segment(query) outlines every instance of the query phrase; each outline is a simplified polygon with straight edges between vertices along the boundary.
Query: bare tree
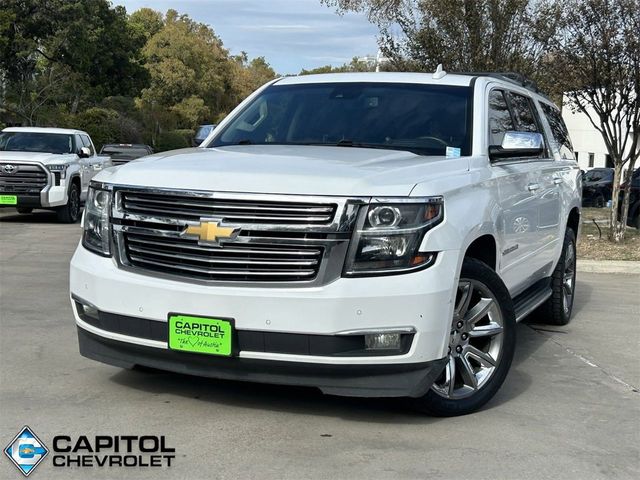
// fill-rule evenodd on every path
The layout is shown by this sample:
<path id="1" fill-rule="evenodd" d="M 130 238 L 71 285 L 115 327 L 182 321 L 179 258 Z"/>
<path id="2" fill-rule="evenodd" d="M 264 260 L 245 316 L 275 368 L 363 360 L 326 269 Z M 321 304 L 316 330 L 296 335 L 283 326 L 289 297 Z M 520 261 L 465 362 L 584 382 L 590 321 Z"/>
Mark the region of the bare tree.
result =
<path id="1" fill-rule="evenodd" d="M 566 4 L 562 33 L 559 37 L 554 54 L 558 79 L 563 77 L 570 108 L 587 116 L 594 127 L 600 132 L 614 165 L 614 178 L 609 238 L 617 242 L 624 239 L 629 206 L 629 188 L 625 192 L 622 205 L 619 210 L 619 198 L 620 184 L 625 168 L 624 181 L 630 184 L 632 174 L 640 153 L 640 9 L 637 0 L 571 0 Z"/>

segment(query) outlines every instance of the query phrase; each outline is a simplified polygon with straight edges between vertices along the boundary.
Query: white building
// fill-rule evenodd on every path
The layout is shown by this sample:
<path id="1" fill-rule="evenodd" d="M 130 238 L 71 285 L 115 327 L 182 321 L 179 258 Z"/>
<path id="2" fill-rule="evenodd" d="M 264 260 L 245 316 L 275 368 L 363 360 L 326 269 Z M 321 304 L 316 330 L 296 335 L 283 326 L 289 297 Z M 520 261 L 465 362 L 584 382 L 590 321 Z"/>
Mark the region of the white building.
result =
<path id="1" fill-rule="evenodd" d="M 567 126 L 577 159 L 582 170 L 586 170 L 596 167 L 613 167 L 613 163 L 611 160 L 600 132 L 594 128 L 586 114 L 579 112 L 574 114 L 569 107 L 567 97 L 564 95 L 562 114 L 564 120 Z M 595 112 L 592 116 L 596 117 Z"/>

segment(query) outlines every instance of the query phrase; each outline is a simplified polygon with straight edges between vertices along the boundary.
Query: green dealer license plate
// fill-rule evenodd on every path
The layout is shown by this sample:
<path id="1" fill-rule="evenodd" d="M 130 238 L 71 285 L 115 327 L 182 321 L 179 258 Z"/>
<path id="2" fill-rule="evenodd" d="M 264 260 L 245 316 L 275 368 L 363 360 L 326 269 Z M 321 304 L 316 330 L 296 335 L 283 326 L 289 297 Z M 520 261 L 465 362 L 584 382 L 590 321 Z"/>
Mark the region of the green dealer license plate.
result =
<path id="1" fill-rule="evenodd" d="M 170 314 L 168 319 L 169 331 L 169 349 L 206 354 L 225 356 L 232 356 L 232 341 L 233 329 L 232 320 L 221 319 L 175 314 Z"/>
<path id="2" fill-rule="evenodd" d="M 17 205 L 17 196 L 13 195 L 0 195 L 0 205 Z"/>

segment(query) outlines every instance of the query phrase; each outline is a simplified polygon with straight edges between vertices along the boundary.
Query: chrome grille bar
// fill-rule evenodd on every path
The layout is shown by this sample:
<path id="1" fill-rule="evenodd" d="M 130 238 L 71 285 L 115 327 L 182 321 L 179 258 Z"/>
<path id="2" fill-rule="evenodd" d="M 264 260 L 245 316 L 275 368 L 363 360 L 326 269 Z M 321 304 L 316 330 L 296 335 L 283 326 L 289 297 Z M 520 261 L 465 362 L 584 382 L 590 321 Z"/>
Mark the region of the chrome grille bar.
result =
<path id="1" fill-rule="evenodd" d="M 264 202 L 254 202 L 243 200 L 218 200 L 214 198 L 196 198 L 178 195 L 145 195 L 123 192 L 122 197 L 123 210 L 130 213 L 193 220 L 203 217 L 219 217 L 231 222 L 256 223 L 303 224 L 325 224 L 331 222 L 336 210 L 336 205 L 321 205 L 302 203 Z"/>

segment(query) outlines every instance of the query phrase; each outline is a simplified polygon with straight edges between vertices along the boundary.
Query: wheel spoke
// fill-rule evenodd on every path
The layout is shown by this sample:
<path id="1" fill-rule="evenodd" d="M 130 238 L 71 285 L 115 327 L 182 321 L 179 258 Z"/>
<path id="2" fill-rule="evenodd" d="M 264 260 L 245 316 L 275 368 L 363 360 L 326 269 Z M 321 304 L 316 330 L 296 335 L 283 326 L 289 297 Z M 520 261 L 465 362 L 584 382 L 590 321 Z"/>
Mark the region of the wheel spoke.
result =
<path id="1" fill-rule="evenodd" d="M 472 325 L 474 325 L 481 319 L 485 317 L 493 305 L 493 299 L 489 298 L 481 298 L 479 302 L 471 309 L 467 313 L 465 317 L 465 321 Z"/>
<path id="2" fill-rule="evenodd" d="M 450 355 L 448 364 L 446 368 L 446 377 L 447 375 L 445 386 L 447 390 L 450 397 L 454 395 L 455 386 L 456 366 L 455 357 L 451 356 Z"/>
<path id="3" fill-rule="evenodd" d="M 461 371 L 461 375 L 463 380 L 466 385 L 474 389 L 474 390 L 478 388 L 477 379 L 472 367 L 468 361 L 463 355 L 459 358 L 462 366 Z"/>
<path id="4" fill-rule="evenodd" d="M 489 337 L 494 336 L 502 332 L 503 330 L 502 326 L 501 326 L 496 323 L 492 322 L 487 325 L 475 326 L 472 330 L 468 332 L 469 336 L 473 338 L 482 337 Z"/>
<path id="5" fill-rule="evenodd" d="M 573 288 L 572 283 L 570 278 L 569 280 L 565 280 L 563 283 L 563 287 L 566 293 L 566 294 L 571 295 L 573 292 Z"/>
<path id="6" fill-rule="evenodd" d="M 468 345 L 465 350 L 464 355 L 466 357 L 470 357 L 482 364 L 484 366 L 490 368 L 496 366 L 496 361 L 490 354 L 486 353 L 471 345 Z"/>
<path id="7" fill-rule="evenodd" d="M 473 290 L 472 286 L 470 282 L 460 282 L 458 289 L 461 292 L 460 299 L 455 309 L 455 315 L 459 318 L 463 318 L 468 309 L 471 299 Z"/>

